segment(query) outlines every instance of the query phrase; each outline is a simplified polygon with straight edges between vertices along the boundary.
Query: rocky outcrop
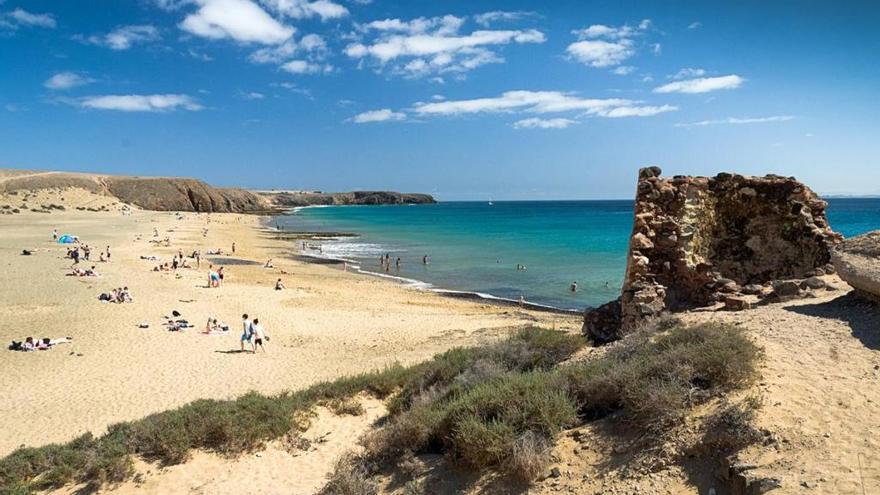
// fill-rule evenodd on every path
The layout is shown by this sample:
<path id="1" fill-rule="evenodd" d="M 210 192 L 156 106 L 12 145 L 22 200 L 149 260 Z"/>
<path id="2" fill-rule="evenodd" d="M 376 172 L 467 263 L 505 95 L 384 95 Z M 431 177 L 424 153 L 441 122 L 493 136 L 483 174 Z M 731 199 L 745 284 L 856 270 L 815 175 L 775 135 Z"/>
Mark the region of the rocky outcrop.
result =
<path id="1" fill-rule="evenodd" d="M 163 211 L 231 212 L 245 213 L 266 211 L 268 207 L 262 198 L 246 190 L 215 188 L 199 180 L 184 178 L 161 178 L 50 172 L 4 171 L 0 176 L 0 194 L 49 190 L 82 189 L 94 194 L 114 198 L 122 202 L 150 210 Z"/>
<path id="2" fill-rule="evenodd" d="M 874 231 L 847 239 L 832 250 L 832 260 L 839 276 L 855 289 L 856 293 L 867 299 L 880 303 L 880 231 Z"/>
<path id="3" fill-rule="evenodd" d="M 174 178 L 107 177 L 103 180 L 109 193 L 126 203 L 132 204 L 148 210 L 167 211 L 224 212 L 254 212 L 266 210 L 266 205 L 260 197 L 250 192 L 240 189 L 227 189 L 215 188 L 199 180 Z"/>
<path id="4" fill-rule="evenodd" d="M 668 311 L 679 311 L 723 302 L 733 309 L 748 307 L 736 297 L 755 291 L 755 287 L 772 281 L 810 277 L 831 261 L 830 249 L 842 239 L 830 229 L 825 214 L 826 203 L 807 187 L 793 178 L 776 176 L 752 177 L 723 173 L 711 178 L 683 176 L 662 179 L 660 168 L 652 167 L 640 170 L 635 203 L 634 221 L 622 293 L 619 301 L 621 326 L 617 329 L 600 328 L 592 318 L 585 318 L 584 331 L 598 341 L 607 341 L 609 337 L 635 328 L 644 320 Z M 600 309 L 605 312 L 614 308 L 608 306 Z"/>
<path id="5" fill-rule="evenodd" d="M 406 204 L 426 204 L 437 203 L 432 196 L 425 194 L 392 192 L 388 191 L 356 191 L 340 193 L 306 192 L 281 192 L 261 193 L 262 196 L 268 200 L 270 204 L 280 208 L 286 208 L 319 205 L 383 205 Z"/>

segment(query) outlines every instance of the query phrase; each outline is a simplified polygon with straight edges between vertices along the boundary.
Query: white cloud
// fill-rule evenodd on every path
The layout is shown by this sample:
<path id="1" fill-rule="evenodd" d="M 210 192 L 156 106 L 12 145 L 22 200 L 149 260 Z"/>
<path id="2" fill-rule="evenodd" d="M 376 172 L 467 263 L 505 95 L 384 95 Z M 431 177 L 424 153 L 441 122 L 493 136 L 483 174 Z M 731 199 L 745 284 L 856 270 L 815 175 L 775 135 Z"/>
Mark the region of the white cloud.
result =
<path id="1" fill-rule="evenodd" d="M 620 64 L 621 63 L 635 54 L 633 43 L 629 40 L 622 40 L 618 42 L 612 42 L 600 40 L 585 40 L 570 44 L 566 50 L 569 55 L 576 60 L 586 65 L 594 67 L 606 67 Z"/>
<path id="2" fill-rule="evenodd" d="M 701 78 L 685 80 L 674 82 L 658 87 L 653 90 L 654 93 L 679 93 L 692 94 L 703 93 L 717 90 L 738 88 L 746 80 L 738 75 L 728 75 L 725 76 Z"/>
<path id="3" fill-rule="evenodd" d="M 130 49 L 133 44 L 150 42 L 159 40 L 161 37 L 158 29 L 151 25 L 129 25 L 119 27 L 105 35 L 96 35 L 90 36 L 84 40 L 87 43 L 105 47 L 118 51 Z"/>
<path id="4" fill-rule="evenodd" d="M 559 129 L 566 128 L 573 124 L 577 124 L 577 121 L 569 119 L 563 118 L 543 119 L 539 118 L 526 118 L 513 123 L 513 127 L 517 129 L 531 128 L 552 129 Z"/>
<path id="5" fill-rule="evenodd" d="M 767 123 L 772 122 L 781 122 L 793 120 L 796 117 L 788 115 L 782 115 L 780 116 L 756 117 L 737 118 L 735 117 L 729 117 L 724 119 L 710 120 L 688 123 L 679 123 L 675 124 L 675 127 L 687 127 L 704 126 L 728 124 L 732 124 L 736 125 L 741 124 Z"/>
<path id="6" fill-rule="evenodd" d="M 543 43 L 546 39 L 543 33 L 534 29 L 518 30 L 479 30 L 466 34 L 460 33 L 465 18 L 448 15 L 443 17 L 419 18 L 408 21 L 397 19 L 384 19 L 357 26 L 358 30 L 365 35 L 374 37 L 371 41 L 350 43 L 344 51 L 349 57 L 357 59 L 373 59 L 382 70 L 391 62 L 391 72 L 410 77 L 418 77 L 448 73 L 464 73 L 486 64 L 503 62 L 503 58 L 491 48 L 508 44 Z"/>
<path id="7" fill-rule="evenodd" d="M 249 59 L 255 63 L 280 63 L 293 58 L 299 54 L 305 54 L 310 60 L 315 61 L 323 60 L 327 55 L 328 51 L 326 41 L 320 35 L 314 34 L 309 34 L 302 37 L 298 42 L 292 38 L 276 46 L 270 46 L 259 49 L 250 55 Z"/>
<path id="8" fill-rule="evenodd" d="M 266 7 L 280 15 L 297 19 L 304 18 L 308 18 L 317 16 L 324 20 L 344 17 L 349 14 L 348 9 L 342 5 L 328 0 L 317 0 L 313 1 L 301 0 L 261 0 Z"/>
<path id="9" fill-rule="evenodd" d="M 48 28 L 55 28 L 57 24 L 54 17 L 50 14 L 37 14 L 26 11 L 20 8 L 17 8 L 12 11 L 7 13 L 6 16 L 14 22 L 15 26 L 28 26 Z"/>
<path id="10" fill-rule="evenodd" d="M 265 95 L 261 93 L 257 92 L 246 92 L 241 95 L 244 99 L 251 100 L 260 100 L 265 98 Z"/>
<path id="11" fill-rule="evenodd" d="M 401 112 L 395 112 L 387 108 L 384 109 L 369 111 L 358 114 L 351 119 L 355 123 L 366 123 L 390 121 L 401 121 L 406 119 L 406 115 Z"/>
<path id="12" fill-rule="evenodd" d="M 292 74 L 307 74 L 328 73 L 333 71 L 333 67 L 328 64 L 319 64 L 307 61 L 308 60 L 291 60 L 281 65 L 280 68 L 285 71 Z"/>
<path id="13" fill-rule="evenodd" d="M 660 106 L 624 106 L 613 108 L 607 111 L 603 110 L 599 112 L 599 115 L 603 117 L 613 118 L 632 117 L 647 117 L 678 110 L 678 107 L 670 105 L 664 105 Z"/>
<path id="14" fill-rule="evenodd" d="M 589 66 L 599 68 L 619 65 L 637 53 L 635 38 L 647 32 L 652 26 L 650 19 L 644 19 L 635 27 L 628 25 L 617 27 L 600 24 L 595 24 L 585 28 L 571 31 L 579 40 L 567 46 L 566 51 L 570 58 Z"/>
<path id="15" fill-rule="evenodd" d="M 280 23 L 258 5 L 250 0 L 195 0 L 199 7 L 196 12 L 188 15 L 180 25 L 181 29 L 198 36 L 213 39 L 230 39 L 244 43 L 279 44 L 290 38 L 294 33 L 294 28 Z"/>
<path id="16" fill-rule="evenodd" d="M 492 23 L 503 22 L 516 22 L 525 19 L 538 16 L 535 12 L 522 11 L 491 11 L 475 15 L 474 19 L 476 23 L 484 27 L 489 27 Z"/>
<path id="17" fill-rule="evenodd" d="M 44 82 L 44 87 L 54 90 L 64 90 L 87 84 L 93 82 L 93 80 L 73 72 L 61 72 L 55 74 Z"/>
<path id="18" fill-rule="evenodd" d="M 612 74 L 624 76 L 633 73 L 636 69 L 636 68 L 632 66 L 619 66 L 612 70 Z"/>
<path id="19" fill-rule="evenodd" d="M 698 21 L 695 21 L 688 25 L 688 29 L 692 30 L 701 28 L 702 27 L 702 23 Z"/>
<path id="20" fill-rule="evenodd" d="M 177 94 L 155 95 L 114 95 L 92 96 L 79 99 L 78 104 L 83 108 L 132 112 L 165 112 L 180 109 L 192 111 L 200 111 L 203 107 L 188 95 Z"/>
<path id="21" fill-rule="evenodd" d="M 704 76 L 706 72 L 703 68 L 683 68 L 676 73 L 676 74 L 668 76 L 669 78 L 678 80 L 683 79 L 696 78 Z"/>
<path id="22" fill-rule="evenodd" d="M 417 103 L 412 111 L 423 116 L 434 116 L 488 113 L 535 113 L 540 114 L 574 112 L 580 112 L 585 115 L 613 118 L 626 117 L 645 117 L 676 110 L 678 108 L 670 105 L 656 106 L 639 106 L 637 101 L 625 99 L 592 99 L 582 98 L 570 93 L 554 91 L 519 91 L 507 91 L 498 97 L 463 100 L 452 100 L 429 103 Z"/>

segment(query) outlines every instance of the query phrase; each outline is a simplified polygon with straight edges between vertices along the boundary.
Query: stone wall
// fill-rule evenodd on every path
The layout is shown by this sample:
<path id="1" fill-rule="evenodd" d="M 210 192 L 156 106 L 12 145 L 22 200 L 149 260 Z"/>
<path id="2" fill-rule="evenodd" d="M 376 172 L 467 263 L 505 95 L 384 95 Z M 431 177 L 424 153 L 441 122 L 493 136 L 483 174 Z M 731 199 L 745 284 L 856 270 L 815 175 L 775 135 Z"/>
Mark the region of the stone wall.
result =
<path id="1" fill-rule="evenodd" d="M 587 313 L 584 330 L 598 342 L 614 340 L 621 329 L 601 328 L 600 322 L 614 321 L 610 314 L 619 306 L 619 321 L 624 332 L 637 326 L 643 320 L 668 311 L 679 311 L 712 304 L 743 293 L 743 287 L 777 280 L 807 277 L 830 262 L 830 248 L 842 239 L 829 228 L 825 213 L 826 203 L 807 187 L 793 178 L 776 176 L 750 177 L 723 173 L 711 178 L 683 176 L 662 178 L 658 167 L 640 169 L 635 202 L 634 222 L 620 302 Z"/>

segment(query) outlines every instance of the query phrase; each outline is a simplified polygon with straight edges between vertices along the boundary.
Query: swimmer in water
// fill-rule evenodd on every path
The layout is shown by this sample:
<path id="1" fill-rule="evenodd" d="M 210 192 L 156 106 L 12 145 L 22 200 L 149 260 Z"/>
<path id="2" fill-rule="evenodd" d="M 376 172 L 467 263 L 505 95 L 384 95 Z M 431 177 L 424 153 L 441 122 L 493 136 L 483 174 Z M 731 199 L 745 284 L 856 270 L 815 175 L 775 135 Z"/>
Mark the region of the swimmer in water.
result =
<path id="1" fill-rule="evenodd" d="M 571 283 L 570 287 L 570 291 L 573 293 L 577 292 L 578 289 L 577 282 L 575 281 Z"/>

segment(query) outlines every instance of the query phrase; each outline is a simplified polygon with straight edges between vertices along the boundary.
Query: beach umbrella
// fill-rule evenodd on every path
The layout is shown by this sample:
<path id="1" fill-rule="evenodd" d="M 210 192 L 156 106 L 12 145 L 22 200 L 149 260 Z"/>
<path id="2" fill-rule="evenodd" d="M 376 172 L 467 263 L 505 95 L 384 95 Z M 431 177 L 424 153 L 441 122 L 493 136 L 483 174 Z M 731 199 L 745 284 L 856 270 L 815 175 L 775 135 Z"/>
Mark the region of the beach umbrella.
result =
<path id="1" fill-rule="evenodd" d="M 67 244 L 74 243 L 75 241 L 75 237 L 68 234 L 65 234 L 59 237 L 57 242 L 61 244 Z"/>

